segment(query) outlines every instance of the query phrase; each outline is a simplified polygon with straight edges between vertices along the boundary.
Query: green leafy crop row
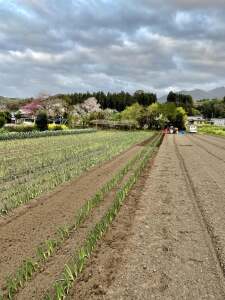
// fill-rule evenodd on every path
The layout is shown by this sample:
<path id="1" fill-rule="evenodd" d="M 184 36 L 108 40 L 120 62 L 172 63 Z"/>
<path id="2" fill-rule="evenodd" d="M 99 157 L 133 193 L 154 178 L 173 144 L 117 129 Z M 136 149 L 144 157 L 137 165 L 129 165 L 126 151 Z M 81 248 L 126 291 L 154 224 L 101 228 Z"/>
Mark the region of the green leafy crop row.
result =
<path id="1" fill-rule="evenodd" d="M 97 131 L 94 129 L 89 129 L 91 128 L 87 129 L 79 129 L 60 131 L 36 131 L 22 132 L 18 132 L 12 133 L 14 132 L 4 133 L 0 134 L 0 141 L 10 140 L 21 139 L 34 138 L 51 136 L 70 135 L 84 133 L 89 133 Z"/>
<path id="2" fill-rule="evenodd" d="M 203 126 L 199 126 L 198 129 L 200 133 L 207 134 L 223 136 L 225 136 L 225 127 L 209 125 L 201 125 Z"/>
<path id="3" fill-rule="evenodd" d="M 58 185 L 80 175 L 85 171 L 113 157 L 138 142 L 142 141 L 152 134 L 148 132 L 102 132 L 80 135 L 41 138 L 29 140 L 23 140 L 7 141 L 0 143 L 0 152 L 1 156 L 0 167 L 0 214 L 6 214 L 11 210 L 46 192 L 50 191 Z"/>

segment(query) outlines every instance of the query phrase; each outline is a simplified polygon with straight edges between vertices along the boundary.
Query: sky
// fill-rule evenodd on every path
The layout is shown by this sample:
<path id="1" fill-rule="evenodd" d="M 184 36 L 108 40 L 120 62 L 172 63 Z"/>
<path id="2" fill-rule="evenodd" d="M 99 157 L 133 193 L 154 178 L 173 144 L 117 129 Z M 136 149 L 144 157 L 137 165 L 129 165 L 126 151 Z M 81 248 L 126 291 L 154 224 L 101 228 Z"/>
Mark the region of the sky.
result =
<path id="1" fill-rule="evenodd" d="M 208 90 L 225 84 L 225 0 L 68 0 L 0 0 L 0 95 L 11 97 L 34 97 L 41 93 L 52 94 L 91 91 L 123 91 L 133 92 L 140 89 L 157 93 L 160 96 L 171 90 L 178 90 L 200 88 Z"/>

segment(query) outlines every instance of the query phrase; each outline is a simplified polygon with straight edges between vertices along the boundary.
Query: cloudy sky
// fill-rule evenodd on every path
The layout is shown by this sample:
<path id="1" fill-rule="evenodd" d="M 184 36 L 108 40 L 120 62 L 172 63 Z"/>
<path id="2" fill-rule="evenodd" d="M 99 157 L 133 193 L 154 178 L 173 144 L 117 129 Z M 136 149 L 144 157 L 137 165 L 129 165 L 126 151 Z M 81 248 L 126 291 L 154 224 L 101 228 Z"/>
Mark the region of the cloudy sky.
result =
<path id="1" fill-rule="evenodd" d="M 170 90 L 201 88 L 208 89 L 225 84 L 225 0 L 68 0 L 0 0 L 0 95 L 21 97 L 34 96 L 41 92 L 52 94 L 62 92 L 103 90 L 117 91 L 124 90 L 132 92 L 138 89 L 157 92 L 160 96 Z"/>

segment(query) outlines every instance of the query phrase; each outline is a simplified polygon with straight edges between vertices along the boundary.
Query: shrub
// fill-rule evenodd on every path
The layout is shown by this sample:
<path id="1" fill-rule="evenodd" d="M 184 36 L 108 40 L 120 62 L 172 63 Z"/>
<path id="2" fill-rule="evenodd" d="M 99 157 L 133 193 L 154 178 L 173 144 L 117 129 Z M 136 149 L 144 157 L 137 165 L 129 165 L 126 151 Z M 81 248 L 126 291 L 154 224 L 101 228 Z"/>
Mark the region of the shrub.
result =
<path id="1" fill-rule="evenodd" d="M 36 130 L 36 128 L 35 124 L 27 125 L 29 124 L 6 124 L 8 125 L 4 125 L 6 126 L 4 127 L 6 131 L 11 132 L 30 132 Z"/>
<path id="2" fill-rule="evenodd" d="M 61 130 L 68 130 L 68 127 L 66 125 L 62 124 L 61 125 L 59 124 L 49 124 L 48 126 L 48 130 L 54 131 Z"/>
<path id="3" fill-rule="evenodd" d="M 5 119 L 5 123 L 10 123 L 11 119 L 11 114 L 7 111 L 1 111 L 0 114 L 0 119 L 1 117 Z"/>
<path id="4" fill-rule="evenodd" d="M 0 128 L 1 128 L 5 125 L 6 121 L 4 117 L 2 116 L 0 116 Z"/>
<path id="5" fill-rule="evenodd" d="M 48 118 L 46 112 L 42 111 L 38 113 L 36 120 L 36 126 L 38 130 L 43 131 L 48 130 Z"/>

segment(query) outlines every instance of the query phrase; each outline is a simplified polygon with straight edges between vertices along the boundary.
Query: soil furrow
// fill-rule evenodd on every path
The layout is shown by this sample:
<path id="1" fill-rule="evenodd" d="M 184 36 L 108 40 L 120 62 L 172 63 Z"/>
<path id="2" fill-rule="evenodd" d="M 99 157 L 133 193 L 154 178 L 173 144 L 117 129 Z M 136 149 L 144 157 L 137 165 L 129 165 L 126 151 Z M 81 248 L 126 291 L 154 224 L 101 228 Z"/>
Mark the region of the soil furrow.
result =
<path id="1" fill-rule="evenodd" d="M 212 156 L 218 160 L 223 163 L 225 163 L 225 152 L 218 149 L 216 147 L 201 141 L 196 138 L 198 137 L 194 137 L 189 135 L 189 137 L 190 141 L 199 147 L 203 149 Z"/>
<path id="2" fill-rule="evenodd" d="M 102 203 L 91 213 L 89 217 L 81 226 L 78 230 L 74 232 L 68 240 L 63 245 L 62 249 L 56 252 L 54 256 L 45 264 L 42 271 L 36 274 L 35 278 L 33 280 L 26 283 L 25 286 L 18 295 L 16 295 L 15 299 L 22 300 L 39 299 L 43 299 L 44 296 L 49 287 L 58 279 L 63 270 L 65 265 L 73 255 L 77 251 L 80 249 L 83 244 L 88 233 L 91 229 L 101 218 L 104 215 L 111 205 L 115 194 L 117 189 L 114 189 L 107 195 Z"/>
<path id="3" fill-rule="evenodd" d="M 170 299 L 203 300 L 214 299 L 221 300 L 225 299 L 223 275 L 209 237 L 204 224 L 199 219 L 199 211 L 194 204 L 195 198 L 187 180 L 185 173 L 176 154 L 173 136 L 166 136 L 153 165 L 152 171 L 145 173 L 145 183 L 135 196 L 135 211 L 132 212 L 129 226 L 125 234 L 122 225 L 126 212 L 123 208 L 112 228 L 97 249 L 89 265 L 74 287 L 69 299 L 90 300 L 116 300 L 120 299 L 127 300 L 133 299 L 138 300 L 161 299 L 166 300 Z M 179 146 L 179 151 L 186 149 L 191 152 L 191 147 L 186 147 L 189 143 L 184 137 L 178 136 L 178 142 L 184 146 Z M 125 243 L 120 238 L 120 234 L 125 237 Z M 121 242 L 123 250 L 121 252 Z M 197 165 L 196 161 L 192 162 Z M 195 188 L 196 193 L 199 191 Z"/>
<path id="4" fill-rule="evenodd" d="M 224 140 L 218 139 L 220 140 L 216 139 L 218 140 L 212 140 L 212 137 L 211 136 L 209 137 L 205 135 L 204 136 L 202 135 L 197 135 L 197 139 L 206 142 L 206 143 L 221 149 L 224 150 L 225 150 L 225 138 Z"/>
<path id="5" fill-rule="evenodd" d="M 1 239 L 0 248 L 0 286 L 3 284 L 6 276 L 16 270 L 26 257 L 34 257 L 37 246 L 43 241 L 54 235 L 56 228 L 65 224 L 70 224 L 73 219 L 76 212 L 85 202 L 89 198 L 96 193 L 98 189 L 102 186 L 137 153 L 144 147 L 139 146 L 133 146 L 133 147 L 119 155 L 111 161 L 106 163 L 91 170 L 77 179 L 69 183 L 62 185 L 53 192 L 38 199 L 20 209 L 17 209 L 13 216 L 1 220 L 0 227 L 0 235 Z"/>
<path id="6" fill-rule="evenodd" d="M 143 190 L 144 186 L 146 182 L 146 178 L 154 162 L 154 157 L 153 157 L 130 192 L 126 200 L 120 210 L 116 218 L 113 222 L 110 229 L 106 234 L 102 241 L 98 243 L 96 249 L 91 257 L 88 261 L 84 271 L 77 280 L 69 294 L 68 299 L 77 299 L 81 300 L 92 299 L 102 299 L 106 293 L 106 291 L 115 279 L 115 274 L 123 268 L 123 263 L 127 256 L 127 243 L 132 233 L 132 228 L 134 224 L 134 218 L 136 213 L 139 209 L 139 203 L 138 199 Z"/>
<path id="7" fill-rule="evenodd" d="M 225 288 L 225 282 L 224 278 L 225 274 L 224 264 L 221 257 L 220 253 L 219 253 L 217 248 L 218 246 L 215 242 L 215 237 L 212 231 L 212 229 L 205 214 L 204 210 L 201 204 L 200 205 L 200 200 L 194 183 L 192 177 L 189 172 L 184 158 L 179 150 L 179 148 L 177 144 L 176 139 L 174 139 L 175 143 L 175 149 L 182 168 L 184 172 L 184 176 L 186 177 L 187 184 L 190 188 L 190 193 L 192 194 L 190 198 L 193 200 L 193 204 L 198 218 L 201 223 L 203 230 L 205 233 L 206 240 L 212 256 L 216 266 L 220 268 L 221 272 L 218 272 L 219 278 L 221 282 L 221 287 Z"/>
<path id="8" fill-rule="evenodd" d="M 193 157 L 198 157 L 199 161 L 199 164 L 201 164 L 201 168 L 205 168 L 210 169 L 210 173 L 211 181 L 212 182 L 217 186 L 216 191 L 219 187 L 219 192 L 220 194 L 223 189 L 224 183 L 224 164 L 213 155 L 207 151 L 205 151 L 205 147 L 207 147 L 207 142 L 204 146 L 204 148 L 194 143 L 193 144 L 193 139 L 192 141 L 188 135 L 187 138 L 189 143 L 193 146 L 190 150 L 191 154 L 192 152 Z M 184 149 L 184 151 L 189 151 L 186 149 Z M 206 162 L 208 163 L 206 165 L 205 161 Z"/>
<path id="9" fill-rule="evenodd" d="M 116 193 L 127 181 L 132 174 L 137 164 L 138 166 L 139 161 L 136 161 L 117 187 L 108 193 L 98 207 L 94 209 L 88 218 L 66 242 L 62 247 L 44 266 L 43 271 L 38 273 L 33 280 L 26 283 L 26 285 L 16 297 L 15 299 L 42 299 L 50 285 L 53 286 L 54 282 L 58 279 L 63 270 L 66 263 L 72 258 L 73 254 L 79 250 L 83 244 L 88 234 L 96 223 L 98 223 L 108 210 L 111 206 L 114 200 Z"/>
<path id="10" fill-rule="evenodd" d="M 188 170 L 194 188 L 196 192 L 196 199 L 198 200 L 198 204 L 204 218 L 212 240 L 217 253 L 218 258 L 222 269 L 225 275 L 225 235 L 224 231 L 225 225 L 225 220 L 224 216 L 225 208 L 225 181 L 224 176 L 220 176 L 219 172 L 216 175 L 216 170 L 211 167 L 210 156 L 198 152 L 197 147 L 192 152 L 183 150 L 182 156 L 185 161 L 187 170 Z M 219 167 L 217 167 L 218 172 L 223 167 L 223 174 L 225 174 L 225 168 L 223 164 Z M 188 141 L 188 138 L 185 139 Z"/>

